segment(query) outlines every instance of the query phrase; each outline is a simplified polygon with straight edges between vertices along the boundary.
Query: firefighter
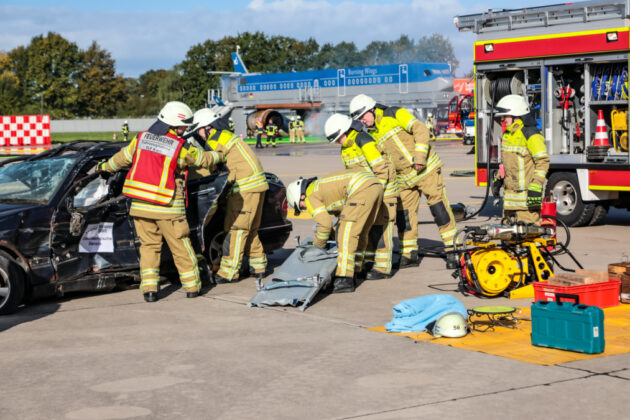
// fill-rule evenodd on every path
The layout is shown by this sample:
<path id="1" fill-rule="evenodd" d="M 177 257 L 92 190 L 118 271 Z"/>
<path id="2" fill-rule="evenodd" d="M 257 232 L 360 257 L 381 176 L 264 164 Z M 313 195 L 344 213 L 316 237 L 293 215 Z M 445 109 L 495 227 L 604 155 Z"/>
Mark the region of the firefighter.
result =
<path id="1" fill-rule="evenodd" d="M 140 239 L 140 269 L 141 283 L 140 287 L 146 302 L 154 302 L 158 300 L 160 260 L 163 238 L 169 247 L 179 274 L 180 280 L 188 298 L 198 297 L 201 286 L 196 254 L 189 239 L 189 227 L 186 219 L 185 206 L 185 180 L 187 168 L 192 167 L 214 168 L 223 158 L 222 154 L 213 151 L 205 152 L 186 143 L 182 136 L 192 121 L 193 115 L 189 107 L 182 102 L 169 102 L 160 111 L 157 121 L 146 131 L 140 133 L 126 146 L 109 159 L 98 166 L 98 170 L 112 173 L 124 168 L 131 166 L 123 187 L 123 194 L 131 198 L 130 214 L 133 218 L 136 231 Z"/>
<path id="2" fill-rule="evenodd" d="M 435 123 L 433 117 L 433 113 L 429 112 L 426 119 L 425 123 L 428 129 L 429 129 L 430 139 L 432 141 L 436 140 L 435 133 Z"/>
<path id="3" fill-rule="evenodd" d="M 263 149 L 262 141 L 262 137 L 264 130 L 264 125 L 262 121 L 263 120 L 257 119 L 259 120 L 256 120 L 255 130 L 256 138 L 256 144 L 255 148 L 257 149 L 259 148 Z"/>
<path id="4" fill-rule="evenodd" d="M 379 209 L 376 219 L 369 233 L 368 247 L 363 258 L 365 262 L 374 262 L 373 266 L 366 274 L 367 279 L 374 280 L 387 278 L 391 276 L 393 243 L 392 233 L 396 214 L 396 207 L 398 192 L 395 170 L 393 164 L 387 155 L 383 156 L 374 139 L 366 132 L 363 124 L 345 115 L 339 114 L 333 114 L 325 123 L 325 135 L 330 142 L 336 142 L 340 144 L 342 161 L 347 169 L 354 168 L 369 170 L 377 177 L 384 187 L 384 197 Z M 361 254 L 356 254 L 355 259 L 355 270 L 361 270 Z M 359 248 L 358 253 L 365 251 Z"/>
<path id="5" fill-rule="evenodd" d="M 425 125 L 403 108 L 385 106 L 377 103 L 369 96 L 361 94 L 354 97 L 350 104 L 350 113 L 353 119 L 359 120 L 366 125 L 383 150 L 390 155 L 396 168 L 399 191 L 399 199 L 396 219 L 401 246 L 400 268 L 418 265 L 418 211 L 421 195 L 426 197 L 431 213 L 438 228 L 447 254 L 447 268 L 457 268 L 457 256 L 451 252 L 456 228 L 455 219 L 451 210 L 441 172 L 442 162 L 429 143 L 429 132 Z"/>
<path id="6" fill-rule="evenodd" d="M 272 144 L 272 147 L 276 148 L 276 140 L 278 136 L 278 126 L 275 125 L 272 119 L 269 119 L 268 123 L 266 127 L 266 138 L 267 138 L 265 147 L 266 147 L 270 146 L 269 145 L 270 140 Z"/>
<path id="7" fill-rule="evenodd" d="M 232 118 L 230 116 L 228 119 L 228 130 L 233 133 L 234 133 L 235 124 Z"/>
<path id="8" fill-rule="evenodd" d="M 301 118 L 299 114 L 296 117 L 295 127 L 296 131 L 296 142 L 300 143 L 305 143 L 304 130 L 304 123 Z"/>
<path id="9" fill-rule="evenodd" d="M 536 125 L 536 121 L 530 112 L 529 106 L 525 98 L 519 95 L 507 95 L 502 98 L 495 107 L 498 113 L 494 114 L 501 118 L 501 122 L 505 124 L 505 131 L 502 137 L 501 146 L 502 158 L 505 177 L 501 177 L 500 170 L 492 184 L 493 195 L 498 198 L 501 186 L 504 186 L 503 209 L 503 217 L 515 217 L 520 222 L 540 224 L 543 189 L 549 165 L 549 158 L 544 139 Z"/>
<path id="10" fill-rule="evenodd" d="M 257 233 L 261 222 L 265 191 L 269 190 L 266 176 L 261 164 L 253 150 L 238 136 L 226 129 L 225 119 L 220 117 L 220 111 L 207 109 L 195 111 L 193 125 L 190 131 L 197 141 L 211 149 L 222 153 L 225 157 L 225 163 L 229 171 L 228 181 L 232 186 L 228 194 L 224 224 L 225 238 L 223 242 L 223 253 L 218 271 L 215 276 L 215 283 L 227 283 L 238 279 L 244 255 L 248 256 L 250 272 L 261 283 L 266 269 L 267 259 Z"/>
<path id="11" fill-rule="evenodd" d="M 337 216 L 339 223 L 336 234 L 338 251 L 336 272 L 333 281 L 333 293 L 354 292 L 355 254 L 357 250 L 364 249 L 367 242 L 369 230 L 377 216 L 383 196 L 382 184 L 371 172 L 360 169 L 349 169 L 329 174 L 321 178 L 300 179 L 287 186 L 287 203 L 297 214 L 306 209 L 317 223 L 316 238 L 313 245 L 324 248 L 333 229 L 333 221 L 331 215 Z"/>
<path id="12" fill-rule="evenodd" d="M 129 121 L 125 120 L 122 126 L 122 132 L 124 137 L 124 141 L 129 141 L 129 127 L 128 122 Z"/>
<path id="13" fill-rule="evenodd" d="M 296 125 L 295 116 L 290 116 L 290 120 L 288 124 L 289 134 L 290 143 L 295 143 L 296 127 L 295 128 Z"/>

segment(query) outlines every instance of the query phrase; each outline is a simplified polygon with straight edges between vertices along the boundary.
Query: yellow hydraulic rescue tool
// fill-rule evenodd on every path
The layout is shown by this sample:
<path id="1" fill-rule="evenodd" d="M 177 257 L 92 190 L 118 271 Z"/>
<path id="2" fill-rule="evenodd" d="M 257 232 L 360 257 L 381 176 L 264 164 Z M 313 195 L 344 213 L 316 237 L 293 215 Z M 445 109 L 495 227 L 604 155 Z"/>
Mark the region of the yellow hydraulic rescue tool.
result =
<path id="1" fill-rule="evenodd" d="M 469 294 L 493 297 L 524 287 L 535 281 L 545 281 L 553 276 L 552 261 L 563 269 L 569 271 L 560 265 L 549 250 L 557 248 L 554 228 L 518 223 L 512 225 L 508 224 L 491 224 L 479 226 L 468 226 L 457 235 L 464 234 L 463 241 L 457 241 L 457 251 L 459 255 L 460 263 L 455 275 L 459 278 L 459 290 L 464 294 Z M 582 267 L 561 243 L 562 252 L 568 253 L 578 266 Z"/>

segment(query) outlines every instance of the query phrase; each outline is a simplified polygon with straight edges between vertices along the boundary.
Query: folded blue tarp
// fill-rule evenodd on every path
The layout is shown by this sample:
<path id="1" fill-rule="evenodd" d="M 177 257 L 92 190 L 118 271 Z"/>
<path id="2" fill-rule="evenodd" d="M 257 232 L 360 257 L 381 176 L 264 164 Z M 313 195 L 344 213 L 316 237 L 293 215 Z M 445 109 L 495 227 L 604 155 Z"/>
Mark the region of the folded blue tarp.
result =
<path id="1" fill-rule="evenodd" d="M 424 331 L 427 325 L 439 319 L 443 314 L 455 312 L 461 314 L 466 320 L 467 316 L 467 311 L 463 304 L 456 298 L 450 295 L 444 294 L 434 294 L 407 300 L 402 302 L 393 307 L 394 318 L 385 325 L 388 332 L 411 332 Z"/>

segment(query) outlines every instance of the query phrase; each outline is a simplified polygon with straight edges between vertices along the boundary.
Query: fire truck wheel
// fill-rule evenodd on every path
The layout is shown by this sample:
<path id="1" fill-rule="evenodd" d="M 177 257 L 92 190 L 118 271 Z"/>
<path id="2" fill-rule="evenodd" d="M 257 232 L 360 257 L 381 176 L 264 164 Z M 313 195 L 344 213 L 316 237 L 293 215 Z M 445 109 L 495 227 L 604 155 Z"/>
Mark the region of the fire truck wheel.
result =
<path id="1" fill-rule="evenodd" d="M 591 226 L 602 225 L 607 215 L 608 209 L 609 209 L 608 205 L 604 204 L 597 204 L 595 207 L 592 219 L 589 221 L 588 225 Z"/>
<path id="2" fill-rule="evenodd" d="M 586 226 L 593 218 L 596 204 L 583 202 L 580 191 L 578 179 L 576 174 L 568 172 L 556 172 L 551 175 L 547 183 L 546 191 L 546 195 L 552 194 L 556 199 L 557 217 L 566 223 L 569 227 Z"/>

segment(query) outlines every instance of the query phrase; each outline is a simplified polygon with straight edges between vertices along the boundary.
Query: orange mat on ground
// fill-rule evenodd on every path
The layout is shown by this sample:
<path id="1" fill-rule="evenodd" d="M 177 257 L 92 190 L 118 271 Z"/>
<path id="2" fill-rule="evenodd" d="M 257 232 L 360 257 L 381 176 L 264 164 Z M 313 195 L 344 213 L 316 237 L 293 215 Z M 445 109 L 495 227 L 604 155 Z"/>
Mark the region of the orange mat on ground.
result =
<path id="1" fill-rule="evenodd" d="M 529 308 L 521 308 L 522 312 L 516 316 L 518 320 L 515 329 L 497 326 L 492 330 L 484 332 L 473 331 L 463 338 L 435 338 L 427 332 L 389 333 L 410 338 L 417 341 L 422 341 L 489 354 L 541 365 L 555 365 L 570 362 L 627 353 L 630 353 L 630 305 L 620 305 L 620 306 L 604 309 L 605 317 L 604 325 L 605 337 L 605 351 L 600 354 L 585 354 L 576 352 L 533 346 L 531 342 L 531 321 Z M 367 328 L 368 330 L 385 333 L 387 332 L 384 326 Z"/>

